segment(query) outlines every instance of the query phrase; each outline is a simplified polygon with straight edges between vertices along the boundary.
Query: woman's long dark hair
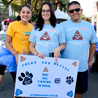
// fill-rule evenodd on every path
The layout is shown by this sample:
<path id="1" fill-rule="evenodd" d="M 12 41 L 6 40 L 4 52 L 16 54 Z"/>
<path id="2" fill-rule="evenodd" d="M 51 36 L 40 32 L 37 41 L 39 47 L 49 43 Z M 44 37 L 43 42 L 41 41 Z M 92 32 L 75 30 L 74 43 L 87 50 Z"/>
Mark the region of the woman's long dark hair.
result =
<path id="1" fill-rule="evenodd" d="M 52 4 L 48 2 L 46 2 L 42 4 L 40 10 L 39 11 L 38 20 L 37 18 L 35 29 L 39 28 L 39 31 L 41 31 L 43 27 L 44 22 L 44 18 L 43 20 L 41 13 L 42 13 L 42 8 L 45 4 L 49 6 L 50 10 L 51 17 L 50 18 L 50 23 L 52 26 L 53 27 L 57 26 L 56 25 L 56 19 L 53 8 Z"/>

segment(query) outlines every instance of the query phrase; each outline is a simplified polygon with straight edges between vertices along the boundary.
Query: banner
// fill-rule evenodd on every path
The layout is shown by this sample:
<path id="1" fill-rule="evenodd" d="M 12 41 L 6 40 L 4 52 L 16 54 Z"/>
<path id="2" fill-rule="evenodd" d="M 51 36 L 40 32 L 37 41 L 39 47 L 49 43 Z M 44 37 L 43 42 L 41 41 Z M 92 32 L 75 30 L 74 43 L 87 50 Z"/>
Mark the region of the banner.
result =
<path id="1" fill-rule="evenodd" d="M 78 69 L 79 61 L 77 60 L 67 59 L 63 59 L 59 58 L 57 59 L 57 63 L 55 63 L 55 58 L 46 57 L 43 59 L 40 58 L 36 56 L 24 55 L 19 55 L 18 64 L 16 80 L 14 96 L 27 97 L 61 97 L 70 98 L 74 98 L 75 87 L 76 83 Z"/>

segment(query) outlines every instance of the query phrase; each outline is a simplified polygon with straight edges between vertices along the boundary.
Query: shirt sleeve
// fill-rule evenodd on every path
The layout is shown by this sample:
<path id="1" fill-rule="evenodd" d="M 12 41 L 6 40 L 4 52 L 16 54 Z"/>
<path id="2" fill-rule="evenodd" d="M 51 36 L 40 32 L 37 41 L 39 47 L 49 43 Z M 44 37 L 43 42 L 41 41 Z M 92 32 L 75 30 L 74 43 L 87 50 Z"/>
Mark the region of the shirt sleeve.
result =
<path id="1" fill-rule="evenodd" d="M 31 42 L 35 44 L 36 43 L 36 39 L 35 32 L 36 32 L 35 28 L 33 28 L 30 35 L 29 40 Z"/>
<path id="2" fill-rule="evenodd" d="M 14 24 L 10 23 L 6 31 L 6 34 L 12 37 L 14 36 L 14 32 L 13 25 Z"/>
<path id="3" fill-rule="evenodd" d="M 98 41 L 98 37 L 97 39 L 96 33 L 92 25 L 91 27 L 91 38 L 90 43 L 97 43 Z"/>
<path id="4" fill-rule="evenodd" d="M 59 30 L 59 43 L 65 43 L 66 42 L 65 39 L 65 33 L 63 27 L 59 24 L 60 29 Z"/>

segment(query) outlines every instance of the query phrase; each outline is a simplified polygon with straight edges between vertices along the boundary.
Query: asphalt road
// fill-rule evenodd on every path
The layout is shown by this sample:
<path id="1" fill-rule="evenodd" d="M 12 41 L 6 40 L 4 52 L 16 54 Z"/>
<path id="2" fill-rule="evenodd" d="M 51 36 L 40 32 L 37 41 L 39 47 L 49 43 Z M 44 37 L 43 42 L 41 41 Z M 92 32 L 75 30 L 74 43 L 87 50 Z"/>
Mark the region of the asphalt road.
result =
<path id="1" fill-rule="evenodd" d="M 6 72 L 4 76 L 4 78 L 2 82 L 1 87 L 2 89 L 0 91 L 0 98 L 13 98 L 14 90 L 14 84 L 11 76 L 10 73 Z M 86 92 L 83 96 L 83 98 L 98 98 L 98 72 L 94 71 L 91 71 L 90 69 L 89 74 L 89 81 L 88 88 L 89 86 L 88 91 L 89 92 Z"/>

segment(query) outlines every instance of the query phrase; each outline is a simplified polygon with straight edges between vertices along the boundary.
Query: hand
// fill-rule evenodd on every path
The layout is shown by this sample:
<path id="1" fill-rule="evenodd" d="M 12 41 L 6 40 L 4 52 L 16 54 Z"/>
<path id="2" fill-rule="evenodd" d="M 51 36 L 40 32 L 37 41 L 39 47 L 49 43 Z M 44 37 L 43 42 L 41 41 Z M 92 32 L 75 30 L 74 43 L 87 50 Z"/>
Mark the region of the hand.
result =
<path id="1" fill-rule="evenodd" d="M 60 48 L 58 47 L 53 51 L 55 60 L 56 64 L 57 62 L 57 58 L 61 57 L 60 56 Z"/>
<path id="2" fill-rule="evenodd" d="M 88 67 L 89 69 L 92 65 L 92 60 L 89 60 L 88 63 Z"/>
<path id="3" fill-rule="evenodd" d="M 38 55 L 37 56 L 43 59 L 45 58 L 44 54 L 42 53 L 38 53 Z"/>

